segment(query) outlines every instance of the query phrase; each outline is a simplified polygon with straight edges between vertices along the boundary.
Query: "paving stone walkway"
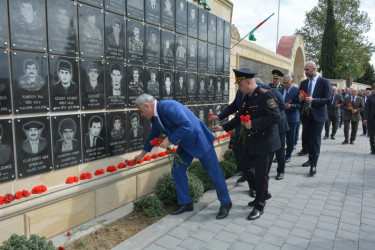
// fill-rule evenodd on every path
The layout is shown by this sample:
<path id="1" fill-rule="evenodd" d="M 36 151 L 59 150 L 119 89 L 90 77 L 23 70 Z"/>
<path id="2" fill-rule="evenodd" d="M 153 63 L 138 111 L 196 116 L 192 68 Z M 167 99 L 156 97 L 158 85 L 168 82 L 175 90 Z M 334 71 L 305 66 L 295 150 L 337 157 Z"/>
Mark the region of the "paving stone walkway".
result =
<path id="1" fill-rule="evenodd" d="M 152 250 L 165 249 L 211 249 L 215 250 L 228 249 L 333 249 L 375 249 L 375 155 L 370 155 L 369 142 L 367 137 L 358 136 L 355 145 L 340 145 L 343 140 L 343 128 L 338 131 L 336 140 L 322 140 L 321 155 L 318 163 L 317 174 L 313 177 L 308 177 L 309 168 L 304 168 L 300 165 L 308 159 L 304 156 L 295 156 L 301 148 L 300 144 L 293 154 L 291 162 L 287 164 L 284 180 L 275 181 L 276 171 L 276 163 L 273 164 L 270 174 L 270 183 L 269 187 L 272 197 L 267 203 L 264 213 L 259 220 L 251 221 L 246 219 L 251 210 L 246 204 L 251 200 L 246 183 L 236 184 L 237 175 L 227 181 L 233 203 L 233 207 L 228 217 L 222 220 L 214 219 L 219 208 L 219 203 L 214 192 L 208 192 L 200 202 L 194 205 L 195 211 L 177 216 L 168 216 L 113 249 L 148 249 Z M 359 126 L 358 135 L 363 131 Z"/>

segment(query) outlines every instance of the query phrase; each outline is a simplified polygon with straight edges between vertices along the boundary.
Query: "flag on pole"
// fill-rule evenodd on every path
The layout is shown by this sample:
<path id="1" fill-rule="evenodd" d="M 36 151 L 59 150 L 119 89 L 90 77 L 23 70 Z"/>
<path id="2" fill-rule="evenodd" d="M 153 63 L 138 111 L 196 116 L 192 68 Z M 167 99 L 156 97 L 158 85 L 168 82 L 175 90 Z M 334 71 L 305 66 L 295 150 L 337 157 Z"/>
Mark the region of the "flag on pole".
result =
<path id="1" fill-rule="evenodd" d="M 254 41 L 256 41 L 256 39 L 253 33 L 262 25 L 275 14 L 273 12 L 270 16 L 260 23 L 250 32 L 249 36 L 249 40 Z"/>

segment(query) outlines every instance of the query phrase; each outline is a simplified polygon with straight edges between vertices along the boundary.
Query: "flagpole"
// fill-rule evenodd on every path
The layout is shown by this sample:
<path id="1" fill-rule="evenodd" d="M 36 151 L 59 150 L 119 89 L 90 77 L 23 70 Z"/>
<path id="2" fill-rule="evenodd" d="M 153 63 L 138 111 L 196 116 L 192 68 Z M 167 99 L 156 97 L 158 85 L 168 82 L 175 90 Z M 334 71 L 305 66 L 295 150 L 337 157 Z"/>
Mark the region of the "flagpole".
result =
<path id="1" fill-rule="evenodd" d="M 280 0 L 278 0 L 278 14 L 277 27 L 277 31 L 276 44 L 276 48 L 275 52 L 277 51 L 278 43 L 279 29 L 279 23 L 280 9 Z"/>

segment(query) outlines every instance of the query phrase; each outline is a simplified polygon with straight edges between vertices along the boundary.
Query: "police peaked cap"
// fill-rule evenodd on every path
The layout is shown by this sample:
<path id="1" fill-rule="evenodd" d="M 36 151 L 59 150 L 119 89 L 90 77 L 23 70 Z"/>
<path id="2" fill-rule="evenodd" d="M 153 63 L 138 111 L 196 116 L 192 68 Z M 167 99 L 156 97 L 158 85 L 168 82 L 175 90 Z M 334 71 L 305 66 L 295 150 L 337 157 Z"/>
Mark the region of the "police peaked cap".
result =
<path id="1" fill-rule="evenodd" d="M 40 122 L 36 121 L 31 121 L 23 125 L 23 129 L 26 130 L 28 130 L 32 128 L 42 129 L 44 128 L 44 124 Z"/>
<path id="2" fill-rule="evenodd" d="M 256 77 L 254 76 L 258 74 L 258 72 L 247 70 L 241 70 L 233 69 L 233 70 L 235 74 L 235 84 L 238 84 L 241 80 L 246 79 L 250 79 Z"/>
<path id="3" fill-rule="evenodd" d="M 280 71 L 276 69 L 272 71 L 273 78 L 280 78 L 284 76 L 284 74 Z"/>

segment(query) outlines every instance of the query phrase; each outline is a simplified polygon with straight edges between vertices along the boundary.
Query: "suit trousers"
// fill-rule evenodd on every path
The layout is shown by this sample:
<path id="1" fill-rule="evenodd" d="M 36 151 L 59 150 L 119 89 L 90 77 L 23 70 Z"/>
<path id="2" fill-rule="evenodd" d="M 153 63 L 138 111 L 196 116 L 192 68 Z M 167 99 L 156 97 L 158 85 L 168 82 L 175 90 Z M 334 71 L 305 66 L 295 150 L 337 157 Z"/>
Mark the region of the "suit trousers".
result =
<path id="1" fill-rule="evenodd" d="M 370 143 L 371 152 L 375 152 L 375 122 L 374 118 L 371 122 L 369 121 L 367 126 L 368 130 L 369 139 Z"/>
<path id="2" fill-rule="evenodd" d="M 340 119 L 340 123 L 339 121 L 340 127 L 341 127 L 344 122 L 344 115 L 345 111 L 344 108 L 340 108 L 340 115 L 341 113 Z"/>
<path id="3" fill-rule="evenodd" d="M 231 203 L 225 179 L 219 164 L 215 149 L 213 143 L 203 157 L 199 159 L 204 169 L 214 186 L 216 190 L 217 196 L 221 204 L 221 206 L 226 205 Z M 172 169 L 171 171 L 173 176 L 177 194 L 179 206 L 180 205 L 192 203 L 190 195 L 188 181 L 186 173 L 187 169 L 190 165 L 194 157 L 187 153 L 183 148 L 179 147 L 178 154 L 184 162 L 186 164 L 176 164 L 176 162 L 173 162 Z"/>
<path id="4" fill-rule="evenodd" d="M 359 122 L 360 121 L 345 120 L 344 123 L 344 131 L 345 141 L 349 141 L 349 129 L 351 123 L 351 131 L 350 142 L 351 142 L 355 141 L 357 133 Z"/>
<path id="5" fill-rule="evenodd" d="M 304 130 L 304 125 L 302 121 L 302 137 L 301 135 L 302 143 L 302 151 L 307 154 L 308 152 L 307 145 L 308 133 L 307 136 L 305 135 Z"/>
<path id="6" fill-rule="evenodd" d="M 284 173 L 285 167 L 285 147 L 286 133 L 280 133 L 279 136 L 281 144 L 281 148 L 275 152 L 278 165 L 277 172 L 280 173 Z M 272 166 L 272 163 L 271 164 Z"/>
<path id="7" fill-rule="evenodd" d="M 295 139 L 294 146 L 298 146 L 297 145 L 299 138 L 299 134 L 301 122 L 299 121 L 298 123 L 297 121 Z"/>
<path id="8" fill-rule="evenodd" d="M 296 123 L 289 123 L 289 131 L 286 132 L 286 143 L 287 147 L 286 151 L 285 158 L 290 158 L 292 153 L 294 149 L 295 142 L 295 138 L 298 124 L 298 122 Z"/>
<path id="9" fill-rule="evenodd" d="M 329 134 L 329 133 L 331 122 L 332 124 L 332 131 L 331 136 L 335 136 L 336 133 L 338 128 L 339 122 L 339 117 L 335 116 L 330 116 L 328 120 L 325 123 L 325 134 L 328 138 Z"/>
<path id="10" fill-rule="evenodd" d="M 313 117 L 313 116 L 310 111 L 310 114 L 306 116 L 304 115 L 302 116 L 303 122 L 303 137 L 305 140 L 307 152 L 308 152 L 310 161 L 312 166 L 317 166 L 318 159 L 320 154 L 321 138 L 321 134 L 323 129 L 324 123 L 325 122 L 316 122 Z"/>

